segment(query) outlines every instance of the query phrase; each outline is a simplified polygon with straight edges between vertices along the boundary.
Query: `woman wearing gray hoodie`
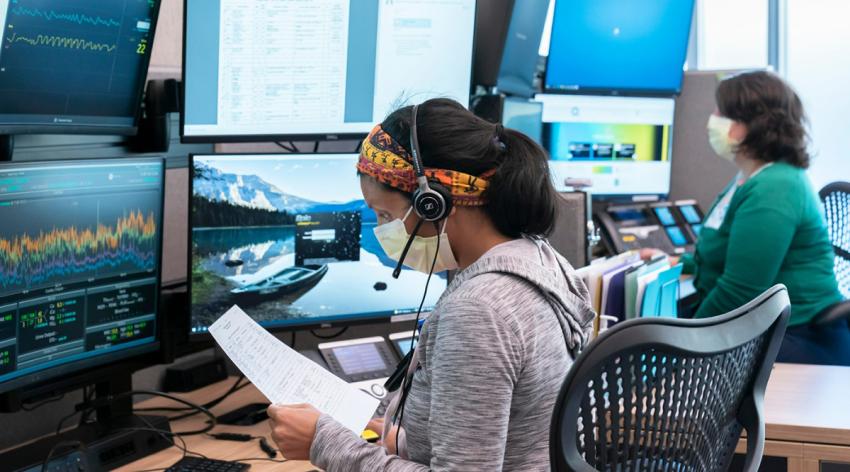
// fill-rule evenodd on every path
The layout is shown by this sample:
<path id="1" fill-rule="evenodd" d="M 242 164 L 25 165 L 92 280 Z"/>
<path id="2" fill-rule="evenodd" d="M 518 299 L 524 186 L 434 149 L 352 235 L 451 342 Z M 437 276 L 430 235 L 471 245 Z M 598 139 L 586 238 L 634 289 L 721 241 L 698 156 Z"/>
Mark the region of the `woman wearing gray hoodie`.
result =
<path id="1" fill-rule="evenodd" d="M 452 100 L 434 99 L 414 107 L 400 108 L 375 128 L 365 140 L 357 167 L 365 200 L 378 216 L 377 236 L 388 256 L 399 260 L 412 234 L 404 264 L 424 272 L 460 269 L 423 327 L 401 387 L 395 394 L 383 423 L 382 445 L 369 444 L 310 405 L 272 406 L 269 411 L 273 437 L 288 459 L 306 459 L 328 471 L 532 471 L 549 469 L 548 437 L 553 406 L 562 383 L 576 355 L 587 343 L 594 316 L 586 289 L 567 261 L 542 238 L 553 228 L 557 194 L 552 185 L 545 151 L 523 134 L 483 121 Z M 413 165 L 419 158 L 432 188 L 446 204 L 443 214 L 429 214 L 428 202 L 412 203 L 419 187 Z"/>

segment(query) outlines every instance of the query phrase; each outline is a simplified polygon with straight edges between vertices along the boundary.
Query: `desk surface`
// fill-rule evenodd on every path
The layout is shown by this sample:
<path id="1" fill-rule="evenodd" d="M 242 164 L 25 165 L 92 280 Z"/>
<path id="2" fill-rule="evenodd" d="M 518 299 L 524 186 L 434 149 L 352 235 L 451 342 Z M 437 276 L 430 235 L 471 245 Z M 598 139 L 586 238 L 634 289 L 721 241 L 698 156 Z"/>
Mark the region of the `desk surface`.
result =
<path id="1" fill-rule="evenodd" d="M 850 446 L 850 373 L 850 367 L 818 366 L 790 364 L 776 364 L 771 375 L 765 397 L 766 439 L 841 445 Z"/>
<path id="2" fill-rule="evenodd" d="M 267 458 L 260 448 L 257 440 L 246 442 L 237 442 L 216 440 L 204 435 L 185 437 L 186 446 L 190 451 L 199 453 L 213 459 L 228 460 L 255 458 Z M 179 460 L 183 454 L 176 446 L 129 464 L 116 470 L 126 472 L 153 469 L 165 469 Z M 267 402 L 264 396 L 252 385 L 248 386 L 236 392 L 211 410 L 214 414 L 219 415 L 251 403 Z M 292 461 L 278 463 L 262 460 L 250 462 L 252 471 L 273 470 L 277 472 L 300 472 L 316 470 L 308 461 Z M 197 403 L 202 403 L 218 397 L 229 389 L 235 381 L 235 376 L 223 381 L 187 394 L 177 395 Z M 276 448 L 271 439 L 268 422 L 264 421 L 252 426 L 236 426 L 218 425 L 212 432 L 232 432 L 266 437 L 271 445 Z M 203 428 L 206 418 L 202 413 L 170 424 L 173 432 Z M 135 405 L 139 407 L 181 406 L 165 399 L 153 398 Z M 276 460 L 282 460 L 279 452 Z"/>
<path id="3" fill-rule="evenodd" d="M 791 364 L 777 364 L 772 373 L 765 397 L 766 436 L 768 440 L 777 440 L 850 446 L 850 407 L 847 402 L 850 395 L 850 368 L 844 367 L 810 366 Z M 255 441 L 244 443 L 214 440 L 205 436 L 193 436 L 185 438 L 189 450 L 207 455 L 212 458 L 228 460 L 265 457 Z M 123 467 L 119 471 L 133 471 L 168 467 L 182 456 L 182 452 L 175 447 Z M 265 401 L 264 397 L 250 384 L 211 410 L 217 415 L 249 403 Z M 251 462 L 253 471 L 272 470 L 283 472 L 300 472 L 314 469 L 308 462 L 294 461 L 281 464 L 262 461 Z M 200 403 L 219 396 L 231 386 L 235 378 L 230 379 L 185 395 L 189 399 Z M 215 432 L 236 432 L 269 437 L 269 428 L 266 421 L 250 427 L 228 426 L 216 426 Z M 173 431 L 194 429 L 200 427 L 206 419 L 202 414 L 172 423 Z M 156 398 L 137 405 L 141 407 L 170 405 L 168 401 Z"/>

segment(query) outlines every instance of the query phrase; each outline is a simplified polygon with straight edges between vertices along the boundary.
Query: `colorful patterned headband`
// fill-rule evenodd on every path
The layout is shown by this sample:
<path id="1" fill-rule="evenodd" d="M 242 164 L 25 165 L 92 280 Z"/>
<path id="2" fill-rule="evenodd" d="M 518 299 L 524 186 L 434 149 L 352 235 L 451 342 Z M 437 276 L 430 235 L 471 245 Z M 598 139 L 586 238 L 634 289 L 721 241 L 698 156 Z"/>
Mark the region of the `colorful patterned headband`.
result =
<path id="1" fill-rule="evenodd" d="M 417 186 L 411 155 L 406 149 L 382 129 L 380 125 L 376 125 L 364 141 L 357 165 L 359 171 L 374 178 L 380 182 L 402 191 L 412 193 Z M 487 179 L 494 174 L 495 170 L 488 171 L 480 176 L 474 176 L 453 170 L 426 168 L 425 174 L 429 181 L 437 181 L 451 191 L 454 206 L 483 206 L 486 202 L 483 196 L 489 184 Z"/>

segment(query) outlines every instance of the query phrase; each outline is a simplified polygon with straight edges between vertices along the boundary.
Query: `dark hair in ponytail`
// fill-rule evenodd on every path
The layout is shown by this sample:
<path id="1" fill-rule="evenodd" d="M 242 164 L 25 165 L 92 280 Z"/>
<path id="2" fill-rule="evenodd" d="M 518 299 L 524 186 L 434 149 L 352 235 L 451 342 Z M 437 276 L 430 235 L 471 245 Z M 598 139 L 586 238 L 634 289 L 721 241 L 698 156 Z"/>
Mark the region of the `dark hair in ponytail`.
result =
<path id="1" fill-rule="evenodd" d="M 807 149 L 806 118 L 800 98 L 792 88 L 775 74 L 763 71 L 756 71 L 739 74 L 722 81 L 716 90 L 716 100 L 719 113 L 727 118 L 743 123 L 747 128 L 747 136 L 740 145 L 741 149 L 760 161 L 767 162 L 781 161 L 800 168 L 807 168 L 811 162 Z"/>
<path id="2" fill-rule="evenodd" d="M 419 105 L 417 121 L 419 145 L 425 167 L 455 170 L 476 176 L 495 168 L 495 174 L 488 179 L 490 183 L 485 195 L 487 202 L 484 209 L 498 230 L 506 236 L 515 238 L 523 235 L 544 236 L 550 233 L 554 225 L 557 194 L 552 184 L 546 152 L 532 140 L 523 134 L 479 118 L 455 101 L 447 99 L 431 99 Z M 412 107 L 406 106 L 393 112 L 382 122 L 382 128 L 396 140 L 410 150 L 410 124 Z"/>

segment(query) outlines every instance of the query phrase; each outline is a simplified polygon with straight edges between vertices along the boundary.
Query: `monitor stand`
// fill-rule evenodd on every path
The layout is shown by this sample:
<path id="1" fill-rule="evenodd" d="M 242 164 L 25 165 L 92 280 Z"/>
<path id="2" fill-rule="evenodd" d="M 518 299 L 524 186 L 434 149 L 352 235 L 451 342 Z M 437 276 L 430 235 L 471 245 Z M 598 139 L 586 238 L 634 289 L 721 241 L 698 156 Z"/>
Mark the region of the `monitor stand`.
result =
<path id="1" fill-rule="evenodd" d="M 95 405 L 98 399 L 107 399 L 95 411 L 95 421 L 65 431 L 58 435 L 51 434 L 39 440 L 5 452 L 0 457 L 3 470 L 29 470 L 40 471 L 51 450 L 51 460 L 45 470 L 111 470 L 172 446 L 168 418 L 160 416 L 138 416 L 132 414 L 132 397 L 126 396 L 114 399 L 114 395 L 131 390 L 131 372 L 127 369 L 122 372 L 112 370 L 112 375 L 92 382 L 95 386 Z M 74 417 L 69 423 L 78 421 L 78 417 Z"/>

